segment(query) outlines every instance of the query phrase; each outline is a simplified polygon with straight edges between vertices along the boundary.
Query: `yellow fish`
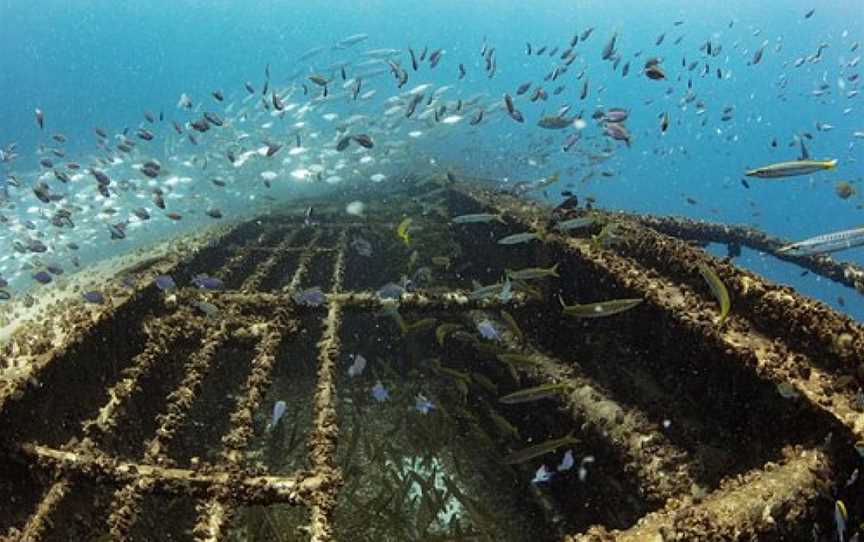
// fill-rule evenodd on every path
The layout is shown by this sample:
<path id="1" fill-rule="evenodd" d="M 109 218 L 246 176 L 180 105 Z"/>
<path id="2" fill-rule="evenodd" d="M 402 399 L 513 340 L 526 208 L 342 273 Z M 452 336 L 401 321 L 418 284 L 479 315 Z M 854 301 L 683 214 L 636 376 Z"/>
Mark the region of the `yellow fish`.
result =
<path id="1" fill-rule="evenodd" d="M 408 234 L 408 230 L 412 222 L 412 218 L 405 218 L 397 227 L 396 231 L 397 237 L 401 239 L 406 245 L 406 246 L 410 245 L 411 240 Z"/>

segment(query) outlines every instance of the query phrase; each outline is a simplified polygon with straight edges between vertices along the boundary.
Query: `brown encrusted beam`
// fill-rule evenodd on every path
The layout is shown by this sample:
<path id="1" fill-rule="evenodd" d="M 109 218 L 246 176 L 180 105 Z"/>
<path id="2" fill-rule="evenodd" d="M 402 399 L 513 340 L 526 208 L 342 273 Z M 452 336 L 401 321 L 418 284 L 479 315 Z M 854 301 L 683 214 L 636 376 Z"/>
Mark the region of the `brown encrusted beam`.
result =
<path id="1" fill-rule="evenodd" d="M 15 378 L 0 378 L 0 416 L 7 401 L 21 396 L 31 382 L 37 382 L 42 371 L 55 359 L 62 359 L 69 351 L 73 351 L 90 338 L 90 331 L 101 322 L 113 318 L 116 313 L 125 309 L 127 305 L 137 303 L 139 299 L 136 292 L 118 287 L 107 292 L 109 299 L 105 306 L 87 311 L 88 319 L 80 317 L 82 311 L 78 300 L 71 301 L 64 307 L 55 308 L 40 324 L 28 324 L 14 332 L 7 342 L 0 344 L 0 376 L 9 365 L 14 368 Z M 192 259 L 199 251 L 207 248 L 207 244 L 223 238 L 239 227 L 235 225 L 215 229 L 185 243 L 186 251 L 177 250 L 161 256 L 150 258 L 146 269 L 156 274 L 172 272 L 184 262 Z M 79 318 L 71 318 L 72 314 L 78 314 Z M 62 330 L 61 334 L 57 335 L 57 330 Z"/>
<path id="2" fill-rule="evenodd" d="M 484 309 L 525 306 L 534 303 L 539 304 L 543 301 L 528 296 L 522 292 L 513 292 L 511 301 L 505 303 L 494 297 L 482 299 L 470 299 L 468 291 L 427 291 L 404 292 L 399 300 L 393 299 L 383 300 L 373 291 L 352 291 L 326 294 L 327 304 L 338 303 L 344 310 L 367 311 L 379 311 L 389 307 L 397 307 L 407 310 L 421 310 L 434 311 Z M 291 295 L 278 292 L 248 292 L 225 291 L 212 293 L 213 297 L 230 303 L 263 307 L 271 307 L 275 304 L 296 305 Z M 297 305 L 296 310 L 300 311 L 308 309 L 305 305 Z"/>
<path id="3" fill-rule="evenodd" d="M 214 492 L 231 492 L 236 499 L 246 504 L 261 504 L 284 503 L 294 505 L 304 503 L 319 486 L 317 478 L 309 476 L 260 476 L 238 477 L 233 472 L 210 469 L 192 470 L 141 463 L 126 462 L 99 452 L 89 451 L 85 453 L 58 449 L 30 443 L 20 445 L 19 451 L 66 473 L 83 473 L 94 478 L 103 478 L 119 484 L 141 484 L 147 486 L 147 491 L 167 495 L 207 498 Z M 61 484 L 53 486 L 43 501 L 57 499 L 70 488 Z"/>
<path id="4" fill-rule="evenodd" d="M 156 338 L 150 336 L 144 350 L 133 358 L 131 366 L 123 371 L 124 377 L 108 390 L 109 401 L 100 409 L 96 418 L 85 423 L 83 428 L 86 435 L 98 443 L 101 435 L 113 432 L 116 427 L 116 419 L 125 404 L 133 393 L 140 392 L 140 381 L 152 371 L 164 356 L 170 353 L 175 342 L 181 338 L 194 337 L 197 332 L 195 324 L 199 322 L 186 311 L 179 310 L 169 316 L 160 320 L 159 325 L 149 326 L 150 331 L 156 330 L 161 334 Z"/>
<path id="5" fill-rule="evenodd" d="M 293 293 L 299 288 L 302 281 L 307 272 L 310 265 L 315 254 L 314 250 L 316 249 L 321 236 L 321 230 L 316 228 L 312 237 L 302 252 L 297 264 L 297 267 L 290 282 L 282 288 L 283 292 Z"/>
<path id="6" fill-rule="evenodd" d="M 813 404 L 827 411 L 850 429 L 857 439 L 864 438 L 864 419 L 861 415 L 856 387 L 840 385 L 845 375 L 855 374 L 864 361 L 864 327 L 822 303 L 800 296 L 792 288 L 771 284 L 758 276 L 724 261 L 713 258 L 679 240 L 649 231 L 634 237 L 625 236 L 615 250 L 672 273 L 698 275 L 695 262 L 706 259 L 730 291 L 733 315 L 744 315 L 738 321 L 748 328 L 742 331 L 729 324 L 720 329 L 713 325 L 704 328 L 704 332 L 718 348 L 743 360 L 760 376 L 774 382 L 791 384 Z"/>
<path id="7" fill-rule="evenodd" d="M 797 265 L 836 282 L 856 289 L 864 295 L 864 267 L 850 262 L 837 261 L 828 255 L 808 256 L 796 256 L 776 252 L 788 242 L 756 229 L 739 225 L 728 225 L 679 217 L 637 214 L 627 216 L 638 221 L 642 224 L 664 234 L 683 239 L 746 246 L 752 249 L 767 253 L 777 258 Z"/>
<path id="8" fill-rule="evenodd" d="M 7 540 L 19 540 L 23 542 L 37 542 L 43 539 L 53 525 L 50 518 L 72 489 L 72 483 L 69 477 L 64 476 L 52 484 L 48 491 L 44 494 L 35 512 L 29 517 L 27 522 L 20 532 L 7 532 Z"/>
<path id="9" fill-rule="evenodd" d="M 793 448 L 786 450 L 786 459 L 782 464 L 768 463 L 763 468 L 722 481 L 720 488 L 700 500 L 689 495 L 670 500 L 664 508 L 641 518 L 635 526 L 625 531 L 608 531 L 602 527 L 592 527 L 586 533 L 565 538 L 565 542 L 635 542 L 675 540 L 723 541 L 736 540 L 761 540 L 782 528 L 788 534 L 790 525 L 807 522 L 809 513 L 817 501 L 823 498 L 819 489 L 828 482 L 830 474 L 828 461 L 822 450 Z"/>
<path id="10" fill-rule="evenodd" d="M 360 221 L 352 221 L 340 222 L 336 221 L 330 222 L 323 222 L 315 225 L 317 227 L 322 227 L 328 229 L 344 230 L 348 228 L 372 228 L 394 229 L 398 226 L 398 222 L 368 220 L 364 222 Z"/>
<path id="11" fill-rule="evenodd" d="M 501 210 L 511 220 L 539 233 L 547 244 L 561 248 L 594 273 L 613 278 L 618 284 L 669 316 L 681 336 L 691 336 L 707 348 L 748 367 L 761 377 L 778 384 L 791 383 L 819 408 L 827 411 L 850 429 L 857 438 L 864 438 L 864 418 L 856 411 L 854 390 L 838 384 L 843 371 L 849 374 L 864 362 L 864 328 L 821 303 L 803 298 L 790 288 L 774 285 L 747 271 L 739 269 L 681 241 L 623 219 L 619 223 L 614 244 L 610 249 L 599 248 L 589 240 L 563 236 L 546 230 L 548 211 L 532 203 L 470 187 L 461 187 L 460 191 L 477 202 Z M 726 323 L 720 327 L 716 322 L 716 304 L 698 271 L 700 261 L 714 269 L 729 290 L 732 297 L 732 309 Z M 819 368 L 826 363 L 836 363 L 835 358 L 843 363 L 838 371 L 829 371 Z"/>
<path id="12" fill-rule="evenodd" d="M 210 369 L 216 353 L 228 340 L 233 329 L 239 325 L 227 315 L 217 328 L 210 331 L 204 338 L 202 347 L 191 355 L 186 365 L 184 377 L 178 388 L 167 396 L 168 402 L 164 413 L 157 417 L 160 423 L 155 435 L 145 446 L 144 464 L 169 466 L 172 462 L 165 454 L 165 450 L 178 430 L 185 421 L 200 390 L 201 383 Z M 112 507 L 107 523 L 112 540 L 119 541 L 128 540 L 131 528 L 137 520 L 143 498 L 146 492 L 154 486 L 152 481 L 142 477 L 127 484 L 116 491 L 112 500 Z"/>
<path id="13" fill-rule="evenodd" d="M 763 333 L 780 336 L 797 350 L 816 357 L 829 352 L 853 369 L 864 362 L 864 327 L 847 316 L 838 313 L 825 304 L 802 296 L 790 287 L 774 284 L 748 271 L 740 269 L 728 262 L 717 259 L 682 241 L 639 226 L 622 230 L 621 241 L 615 248 L 616 252 L 632 258 L 665 274 L 700 280 L 698 262 L 708 263 L 724 282 L 733 298 L 733 311 L 744 314 Z"/>
<path id="14" fill-rule="evenodd" d="M 688 452 L 674 445 L 655 424 L 642 411 L 621 404 L 593 382 L 582 370 L 577 361 L 565 361 L 550 357 L 528 342 L 520 348 L 506 323 L 495 320 L 503 341 L 511 351 L 529 355 L 533 362 L 530 366 L 521 367 L 539 384 L 570 383 L 570 392 L 558 394 L 565 410 L 580 424 L 584 424 L 601 439 L 608 442 L 609 448 L 619 455 L 626 473 L 635 477 L 643 497 L 655 505 L 662 505 L 667 499 L 689 492 L 696 484 L 698 467 L 694 463 Z M 468 315 L 475 326 L 483 320 L 493 318 L 487 313 L 479 311 Z"/>
<path id="15" fill-rule="evenodd" d="M 639 225 L 622 221 L 617 236 L 618 242 L 610 249 L 599 248 L 589 240 L 567 237 L 545 230 L 548 212 L 533 204 L 504 195 L 464 188 L 465 193 L 477 201 L 506 213 L 507 218 L 539 233 L 550 246 L 560 247 L 578 261 L 579 265 L 595 274 L 613 279 L 622 288 L 668 316 L 669 333 L 691 338 L 706 349 L 747 367 L 760 377 L 778 384 L 791 384 L 806 396 L 811 403 L 846 425 L 856 439 L 864 438 L 864 417 L 857 411 L 854 387 L 840 385 L 842 371 L 829 372 L 814 360 L 831 363 L 824 358 L 826 353 L 847 362 L 846 368 L 849 372 L 860 364 L 864 353 L 864 333 L 862 327 L 820 303 L 803 299 L 790 289 L 771 285 L 747 271 L 740 270 L 678 240 L 647 229 Z M 733 305 L 728 320 L 721 326 L 716 323 L 716 304 L 695 267 L 703 261 L 717 272 L 733 296 Z M 799 339 L 788 336 L 814 320 L 821 322 L 823 331 L 838 323 L 837 333 L 826 338 L 819 338 L 817 344 L 834 341 L 811 355 L 796 348 L 803 346 Z M 763 318 L 769 310 L 778 321 L 778 337 L 766 334 L 755 327 L 753 319 Z M 782 321 L 782 306 L 812 307 L 816 314 L 789 314 L 789 323 Z M 644 266 L 640 259 L 656 258 L 657 270 Z M 674 279 L 660 273 L 660 269 L 674 274 L 677 269 L 686 279 Z M 643 247 L 656 245 L 667 247 L 658 250 L 660 258 Z M 800 333 L 808 335 L 814 331 L 803 328 Z M 757 296 L 757 301 L 747 300 L 746 296 Z M 690 283 L 700 286 L 697 291 Z"/>
<path id="16" fill-rule="evenodd" d="M 271 254 L 266 260 L 257 266 L 254 272 L 245 279 L 240 289 L 246 291 L 253 291 L 257 290 L 264 279 L 272 270 L 275 266 L 284 260 L 285 255 L 292 251 L 303 251 L 308 249 L 305 247 L 291 247 L 294 241 L 302 230 L 299 228 L 294 230 L 288 235 L 275 247 L 257 247 L 249 250 L 250 252 L 259 251 L 267 251 Z"/>
<path id="17" fill-rule="evenodd" d="M 254 247 L 247 249 L 251 252 L 278 253 L 301 253 L 309 249 L 305 247 L 289 246 L 265 247 Z M 332 247 L 317 247 L 311 250 L 315 254 L 323 254 L 336 252 L 336 249 Z"/>
<path id="18" fill-rule="evenodd" d="M 342 303 L 338 300 L 330 303 L 324 323 L 325 327 L 319 347 L 317 382 L 314 401 L 314 427 L 309 440 L 309 457 L 315 477 L 319 478 L 320 484 L 319 490 L 313 493 L 311 499 L 311 513 L 309 529 L 312 542 L 325 542 L 333 539 L 332 517 L 336 502 L 338 489 L 342 480 L 341 474 L 335 460 L 338 431 L 338 422 L 336 414 L 335 366 L 341 347 L 340 334 L 342 319 Z M 343 229 L 338 242 L 338 253 L 333 272 L 332 294 L 340 294 L 345 275 L 347 243 L 347 231 Z"/>
<path id="19" fill-rule="evenodd" d="M 182 325 L 183 319 L 181 314 L 172 316 L 173 326 L 158 326 L 143 324 L 148 331 L 148 338 L 143 351 L 136 356 L 127 370 L 127 379 L 122 380 L 109 391 L 108 401 L 99 411 L 97 416 L 83 422 L 82 426 L 86 434 L 98 435 L 102 432 L 111 432 L 116 425 L 116 418 L 122 409 L 123 404 L 136 389 L 139 378 L 145 375 L 154 368 L 156 362 L 170 350 L 170 344 L 176 340 L 189 329 Z M 46 523 L 50 523 L 50 519 L 65 498 L 74 488 L 68 474 L 55 481 L 23 528 L 23 539 L 32 542 L 38 542 L 46 532 Z M 81 446 L 92 447 L 94 443 L 89 437 L 85 437 Z M 75 445 L 74 441 L 70 440 L 65 446 L 70 447 Z"/>
<path id="20" fill-rule="evenodd" d="M 287 232 L 282 229 L 272 229 L 259 234 L 257 238 L 253 240 L 248 240 L 244 245 L 232 245 L 229 250 L 232 253 L 212 276 L 227 280 L 243 267 L 252 256 L 254 251 L 252 248 L 257 248 L 275 240 L 278 236 L 283 235 Z"/>
<path id="21" fill-rule="evenodd" d="M 252 368 L 235 408 L 230 417 L 230 430 L 222 438 L 223 443 L 222 460 L 217 468 L 226 471 L 231 481 L 238 482 L 245 477 L 244 463 L 244 451 L 250 439 L 254 436 L 253 417 L 270 383 L 275 354 L 281 342 L 284 333 L 292 333 L 296 326 L 287 316 L 285 309 L 279 308 L 267 321 L 251 325 L 250 332 L 258 338 L 255 356 L 252 361 Z M 238 500 L 233 484 L 229 483 L 224 489 L 210 493 L 210 498 L 197 505 L 199 516 L 193 531 L 196 540 L 214 542 L 222 539 L 224 526 L 228 523 Z"/>

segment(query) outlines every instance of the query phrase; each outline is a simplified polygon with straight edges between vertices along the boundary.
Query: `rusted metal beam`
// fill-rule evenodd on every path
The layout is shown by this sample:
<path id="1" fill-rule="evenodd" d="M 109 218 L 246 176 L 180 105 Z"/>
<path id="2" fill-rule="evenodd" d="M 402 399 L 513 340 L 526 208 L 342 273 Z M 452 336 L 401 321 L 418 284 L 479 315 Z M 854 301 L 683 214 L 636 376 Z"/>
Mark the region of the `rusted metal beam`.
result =
<path id="1" fill-rule="evenodd" d="M 171 462 L 165 454 L 165 450 L 178 430 L 185 421 L 196 398 L 205 375 L 209 372 L 216 353 L 228 340 L 232 330 L 237 328 L 240 324 L 227 317 L 221 324 L 206 335 L 202 342 L 202 347 L 192 354 L 186 364 L 184 378 L 178 387 L 167 396 L 168 403 L 163 414 L 156 418 L 161 421 L 154 437 L 145 444 L 144 463 L 151 465 L 170 465 Z M 141 477 L 115 491 L 107 523 L 110 534 L 115 541 L 128 540 L 131 535 L 131 529 L 137 520 L 145 492 L 154 488 L 154 483 L 146 478 Z"/>
<path id="2" fill-rule="evenodd" d="M 190 496 L 204 498 L 215 492 L 230 491 L 237 500 L 247 504 L 264 504 L 283 503 L 295 505 L 303 503 L 319 486 L 317 478 L 309 476 L 259 476 L 239 477 L 233 472 L 206 469 L 200 471 L 142 463 L 125 462 L 96 451 L 71 451 L 56 449 L 32 443 L 20 445 L 19 452 L 54 466 L 59 472 L 84 473 L 93 478 L 104 478 L 120 484 L 143 484 L 149 492 L 178 496 Z M 44 502 L 57 499 L 51 495 L 61 496 L 70 489 L 62 484 L 49 490 Z"/>
<path id="3" fill-rule="evenodd" d="M 457 290 L 449 291 L 426 291 L 406 292 L 398 299 L 383 299 L 372 291 L 352 291 L 326 294 L 326 304 L 338 303 L 346 310 L 374 312 L 397 306 L 401 309 L 410 310 L 444 311 L 451 310 L 491 309 L 503 307 L 515 307 L 542 303 L 542 300 L 531 297 L 522 292 L 513 292 L 511 301 L 505 303 L 496 298 L 474 299 L 469 298 L 470 292 Z M 225 291 L 212 293 L 213 298 L 240 305 L 251 305 L 265 307 L 280 304 L 296 305 L 296 311 L 313 310 L 323 310 L 297 305 L 292 296 L 286 292 L 246 292 Z"/>
<path id="4" fill-rule="evenodd" d="M 294 230 L 283 239 L 276 247 L 266 248 L 266 251 L 271 254 L 266 260 L 257 266 L 253 273 L 245 279 L 240 289 L 246 291 L 254 291 L 258 289 L 261 283 L 284 258 L 289 252 L 298 250 L 302 251 L 309 250 L 305 247 L 292 247 L 294 241 L 302 230 L 298 228 Z M 256 251 L 262 251 L 265 247 L 253 249 L 246 249 L 251 252 Z"/>
<path id="5" fill-rule="evenodd" d="M 226 471 L 231 479 L 238 481 L 244 477 L 244 450 L 254 434 L 253 425 L 253 417 L 271 381 L 271 375 L 276 352 L 284 334 L 293 332 L 294 328 L 289 325 L 289 320 L 282 309 L 282 317 L 277 315 L 271 320 L 254 324 L 251 332 L 258 337 L 255 356 L 252 362 L 252 369 L 230 418 L 230 430 L 222 439 L 225 447 L 222 453 L 222 460 L 216 468 Z M 199 518 L 193 530 L 194 537 L 200 541 L 216 542 L 223 539 L 223 529 L 230 519 L 237 501 L 236 488 L 231 484 L 227 484 L 221 491 L 211 492 L 209 498 L 198 506 Z"/>
<path id="6" fill-rule="evenodd" d="M 302 252 L 298 262 L 297 267 L 289 283 L 281 289 L 284 292 L 292 293 L 298 290 L 302 281 L 306 274 L 315 254 L 315 250 L 322 234 L 320 229 L 316 229 L 312 237 Z"/>
<path id="7" fill-rule="evenodd" d="M 257 239 L 250 239 L 241 245 L 230 245 L 230 254 L 225 261 L 213 275 L 224 280 L 228 280 L 244 267 L 254 255 L 255 251 L 250 250 L 253 246 L 257 248 L 269 244 L 288 232 L 284 229 L 272 229 L 258 235 Z"/>
<path id="8" fill-rule="evenodd" d="M 787 451 L 787 459 L 781 464 L 769 463 L 762 468 L 724 481 L 718 490 L 701 499 L 686 494 L 672 500 L 665 508 L 642 517 L 635 526 L 625 531 L 608 531 L 601 527 L 592 527 L 587 533 L 566 537 L 564 542 L 635 542 L 675 540 L 723 541 L 736 540 L 761 540 L 782 528 L 786 532 L 797 521 L 805 521 L 807 513 L 821 496 L 819 488 L 827 482 L 830 472 L 827 458 L 820 449 L 792 449 Z"/>
<path id="9" fill-rule="evenodd" d="M 289 245 L 283 247 L 281 243 L 280 246 L 272 247 L 249 247 L 245 249 L 251 252 L 276 253 L 301 253 L 307 250 L 306 247 L 291 246 Z M 311 251 L 315 254 L 327 254 L 336 252 L 336 249 L 332 247 L 317 247 Z"/>
<path id="10" fill-rule="evenodd" d="M 182 313 L 173 316 L 172 326 L 153 326 L 145 324 L 145 328 L 150 330 L 144 349 L 133 359 L 130 367 L 127 371 L 128 377 L 109 390 L 108 401 L 99 411 L 96 417 L 86 420 L 82 425 L 86 434 L 91 434 L 98 437 L 106 432 L 112 431 L 124 404 L 136 389 L 140 378 L 153 369 L 157 360 L 168 351 L 171 343 L 175 341 L 184 333 L 190 330 L 181 324 L 184 320 Z M 46 533 L 46 525 L 65 499 L 75 488 L 69 473 L 55 481 L 25 525 L 23 531 L 23 538 L 30 542 L 38 542 Z M 94 448 L 94 441 L 86 436 L 77 447 L 82 448 Z M 72 439 L 64 446 L 73 448 L 76 444 L 77 439 Z M 43 460 L 49 457 L 45 454 L 34 454 Z M 32 446 L 23 450 L 47 449 Z"/>
<path id="11" fill-rule="evenodd" d="M 646 305 L 668 316 L 669 332 L 687 338 L 707 351 L 748 368 L 760 377 L 778 384 L 790 383 L 804 393 L 813 405 L 846 425 L 856 439 L 864 438 L 864 421 L 857 412 L 854 390 L 837 382 L 864 363 L 864 328 L 821 303 L 801 297 L 790 288 L 774 285 L 749 272 L 737 268 L 685 243 L 634 223 L 621 220 L 614 246 L 605 249 L 587 239 L 569 237 L 547 230 L 548 211 L 534 204 L 505 195 L 464 187 L 465 194 L 477 201 L 505 213 L 508 219 L 538 233 L 549 246 L 563 250 L 577 261 L 580 267 L 616 283 L 619 288 L 645 300 Z M 698 270 L 699 263 L 704 263 L 716 271 L 733 296 L 733 307 L 727 323 L 717 326 L 713 299 Z M 827 363 L 833 370 L 823 369 Z"/>
<path id="12" fill-rule="evenodd" d="M 194 337 L 198 331 L 194 324 L 201 322 L 184 310 L 179 311 L 159 321 L 159 325 L 149 326 L 149 329 L 157 331 L 162 334 L 156 340 L 151 336 L 144 350 L 133 359 L 130 367 L 124 371 L 124 377 L 108 390 L 109 401 L 100 409 L 96 419 L 85 423 L 83 427 L 86 435 L 98 442 L 102 435 L 113 432 L 121 410 L 133 394 L 140 391 L 140 383 L 158 364 L 163 357 L 170 353 L 177 339 Z"/>
<path id="13" fill-rule="evenodd" d="M 529 357 L 533 362 L 529 365 L 520 365 L 520 369 L 538 384 L 569 384 L 568 389 L 558 394 L 564 410 L 578 423 L 607 444 L 609 449 L 619 456 L 626 473 L 636 478 L 642 497 L 654 505 L 661 505 L 668 499 L 688 492 L 695 486 L 699 469 L 688 452 L 673 444 L 655 423 L 642 410 L 619 403 L 583 371 L 576 360 L 563 360 L 547 355 L 531 343 L 519 344 L 508 325 L 483 311 L 476 311 L 467 316 L 475 326 L 484 320 L 495 320 L 503 342 L 510 351 Z"/>
<path id="14" fill-rule="evenodd" d="M 311 515 L 309 529 L 312 542 L 325 542 L 333 539 L 332 517 L 336 502 L 338 488 L 341 484 L 342 477 L 335 460 L 338 431 L 338 422 L 336 414 L 335 366 L 341 347 L 340 333 L 342 321 L 342 303 L 337 300 L 329 304 L 327 316 L 324 321 L 324 332 L 319 347 L 317 382 L 314 401 L 314 427 L 309 440 L 309 457 L 314 475 L 321 480 L 320 489 L 312 495 Z M 332 295 L 341 293 L 346 271 L 347 231 L 343 230 L 338 241 L 338 255 L 334 265 L 332 283 Z"/>
<path id="15" fill-rule="evenodd" d="M 745 246 L 771 255 L 781 260 L 791 263 L 846 286 L 854 288 L 864 295 L 864 267 L 851 262 L 836 261 L 829 255 L 805 256 L 796 256 L 778 252 L 779 248 L 785 245 L 788 241 L 769 235 L 757 229 L 739 225 L 729 225 L 680 217 L 636 214 L 627 216 L 657 231 L 680 239 Z"/>
<path id="16" fill-rule="evenodd" d="M 82 312 L 78 301 L 55 307 L 38 323 L 27 323 L 13 331 L 8 340 L 0 341 L 0 377 L 0 410 L 1 415 L 7 402 L 24 394 L 29 383 L 40 381 L 40 376 L 48 365 L 89 340 L 91 330 L 102 322 L 110 320 L 127 307 L 135 304 L 138 300 L 138 292 L 117 288 L 110 291 L 109 302 L 103 307 Z M 210 244 L 228 236 L 241 226 L 235 224 L 209 230 L 183 242 L 184 251 L 167 249 L 156 256 L 144 259 L 139 256 L 137 262 L 120 270 L 118 274 L 138 273 L 146 271 L 153 274 L 169 274 L 207 248 Z"/>
<path id="17" fill-rule="evenodd" d="M 52 525 L 50 518 L 56 511 L 72 489 L 73 485 L 70 477 L 62 477 L 51 485 L 49 489 L 43 496 L 35 512 L 28 518 L 27 522 L 21 531 L 7 534 L 9 540 L 19 540 L 23 542 L 37 542 L 43 540 Z"/>

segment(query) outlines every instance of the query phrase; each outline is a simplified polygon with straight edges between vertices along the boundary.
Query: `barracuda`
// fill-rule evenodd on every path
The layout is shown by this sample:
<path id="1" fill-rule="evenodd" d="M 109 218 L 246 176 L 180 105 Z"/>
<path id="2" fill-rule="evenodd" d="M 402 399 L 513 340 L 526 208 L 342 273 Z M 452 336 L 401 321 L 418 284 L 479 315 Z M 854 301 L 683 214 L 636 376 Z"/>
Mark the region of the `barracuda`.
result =
<path id="1" fill-rule="evenodd" d="M 799 256 L 803 256 L 840 251 L 860 246 L 864 246 L 864 227 L 857 228 L 824 234 L 786 245 L 778 249 L 777 253 Z"/>
<path id="2" fill-rule="evenodd" d="M 753 176 L 763 178 L 774 178 L 806 175 L 818 171 L 836 168 L 837 162 L 836 158 L 830 160 L 798 160 L 778 163 L 749 170 L 744 174 L 747 176 Z"/>

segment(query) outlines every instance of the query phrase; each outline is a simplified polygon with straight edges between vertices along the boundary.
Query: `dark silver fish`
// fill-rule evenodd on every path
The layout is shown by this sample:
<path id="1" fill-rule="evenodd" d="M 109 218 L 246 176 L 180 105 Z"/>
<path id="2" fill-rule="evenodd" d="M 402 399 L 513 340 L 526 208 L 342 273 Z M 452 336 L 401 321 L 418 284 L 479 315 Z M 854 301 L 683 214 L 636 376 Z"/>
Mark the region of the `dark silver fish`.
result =
<path id="1" fill-rule="evenodd" d="M 758 64 L 761 60 L 763 56 L 764 50 L 764 46 L 756 50 L 753 57 L 752 62 L 751 60 L 751 65 L 754 65 Z"/>
<path id="2" fill-rule="evenodd" d="M 349 145 L 351 141 L 351 136 L 344 136 L 338 141 L 336 146 L 336 150 L 341 152 L 348 148 Z"/>
<path id="3" fill-rule="evenodd" d="M 224 123 L 220 116 L 216 113 L 212 112 L 204 112 L 203 114 L 206 119 L 209 123 L 214 125 L 220 127 L 224 125 Z"/>
<path id="4" fill-rule="evenodd" d="M 439 49 L 432 51 L 429 56 L 429 60 L 430 68 L 434 69 L 440 61 L 443 55 L 443 50 Z"/>
<path id="5" fill-rule="evenodd" d="M 563 129 L 572 125 L 575 118 L 567 118 L 563 116 L 543 116 L 538 122 L 538 126 L 545 129 Z"/>
<path id="6" fill-rule="evenodd" d="M 419 94 L 413 96 L 407 107 L 406 112 L 406 118 L 410 118 L 415 111 L 417 106 L 424 98 L 423 94 Z"/>
<path id="7" fill-rule="evenodd" d="M 307 77 L 309 80 L 317 85 L 324 87 L 329 83 L 329 80 L 318 74 L 314 74 Z"/>
<path id="8" fill-rule="evenodd" d="M 108 175 L 101 171 L 97 169 L 91 168 L 90 172 L 94 177 L 97 180 L 98 184 L 106 186 L 111 184 L 111 180 Z"/>
<path id="9" fill-rule="evenodd" d="M 504 102 L 508 113 L 512 115 L 515 109 L 512 97 L 508 94 L 504 93 Z"/>
<path id="10" fill-rule="evenodd" d="M 372 139 L 366 134 L 358 134 L 351 137 L 354 141 L 360 145 L 365 148 L 370 149 L 374 147 L 374 143 Z"/>
<path id="11" fill-rule="evenodd" d="M 609 60 L 614 56 L 615 52 L 615 47 L 617 39 L 617 32 L 612 35 L 612 36 L 609 40 L 604 46 L 602 50 L 601 55 L 602 60 Z"/>

